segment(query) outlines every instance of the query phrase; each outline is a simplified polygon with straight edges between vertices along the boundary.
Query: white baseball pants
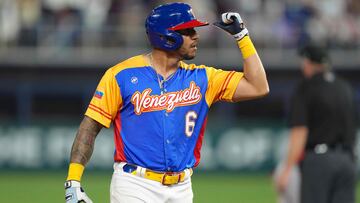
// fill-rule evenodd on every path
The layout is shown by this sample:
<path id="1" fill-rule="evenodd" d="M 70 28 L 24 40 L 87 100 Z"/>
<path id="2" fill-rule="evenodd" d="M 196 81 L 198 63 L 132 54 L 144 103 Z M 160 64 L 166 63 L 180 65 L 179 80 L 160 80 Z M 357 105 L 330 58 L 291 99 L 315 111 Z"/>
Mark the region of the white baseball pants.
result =
<path id="1" fill-rule="evenodd" d="M 191 177 L 186 178 L 183 182 L 169 186 L 163 185 L 159 182 L 151 180 L 128 173 L 123 171 L 122 167 L 126 164 L 124 163 L 114 163 L 114 171 L 111 182 L 110 191 L 110 202 L 113 203 L 192 203 L 193 197 L 192 187 L 191 182 Z"/>

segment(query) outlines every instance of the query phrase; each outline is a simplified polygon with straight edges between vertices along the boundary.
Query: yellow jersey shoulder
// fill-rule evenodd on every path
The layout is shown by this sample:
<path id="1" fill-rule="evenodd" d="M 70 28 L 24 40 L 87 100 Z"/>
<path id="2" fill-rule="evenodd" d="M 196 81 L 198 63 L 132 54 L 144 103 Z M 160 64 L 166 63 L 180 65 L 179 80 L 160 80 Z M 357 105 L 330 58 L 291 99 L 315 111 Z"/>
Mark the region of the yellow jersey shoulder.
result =
<path id="1" fill-rule="evenodd" d="M 115 75 L 123 70 L 131 68 L 135 68 L 144 67 L 149 65 L 145 60 L 144 55 L 136 55 L 138 56 L 134 56 L 123 61 L 110 68 L 111 72 Z"/>
<path id="2" fill-rule="evenodd" d="M 180 67 L 186 70 L 202 69 L 206 68 L 208 67 L 204 65 L 188 64 L 182 61 L 180 61 Z"/>

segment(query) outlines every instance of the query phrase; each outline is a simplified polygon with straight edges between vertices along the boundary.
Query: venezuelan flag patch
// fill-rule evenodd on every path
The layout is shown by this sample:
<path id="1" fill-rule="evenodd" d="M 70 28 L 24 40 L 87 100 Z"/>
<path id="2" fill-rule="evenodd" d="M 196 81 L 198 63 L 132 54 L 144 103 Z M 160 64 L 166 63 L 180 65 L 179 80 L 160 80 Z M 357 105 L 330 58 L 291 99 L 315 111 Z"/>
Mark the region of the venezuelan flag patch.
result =
<path id="1" fill-rule="evenodd" d="M 102 91 L 96 90 L 94 94 L 94 97 L 100 99 L 103 97 L 104 93 Z"/>

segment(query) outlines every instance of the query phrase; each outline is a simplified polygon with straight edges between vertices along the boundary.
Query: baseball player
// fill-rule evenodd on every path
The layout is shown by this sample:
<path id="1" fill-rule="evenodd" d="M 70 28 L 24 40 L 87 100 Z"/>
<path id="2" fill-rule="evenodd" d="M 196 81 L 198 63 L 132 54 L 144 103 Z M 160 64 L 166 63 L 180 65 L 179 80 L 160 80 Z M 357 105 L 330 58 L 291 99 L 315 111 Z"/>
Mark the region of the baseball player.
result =
<path id="1" fill-rule="evenodd" d="M 72 149 L 68 175 L 65 185 L 67 203 L 83 201 L 87 203 L 92 202 L 81 187 L 80 182 L 84 169 L 92 154 L 95 139 L 102 127 L 109 127 L 113 123 L 115 144 L 114 161 L 114 169 L 110 189 L 110 203 L 149 202 L 159 203 L 164 202 L 192 202 L 193 196 L 191 184 L 191 177 L 193 170 L 200 162 L 200 151 L 205 130 L 208 112 L 211 105 L 218 101 L 236 102 L 264 96 L 270 92 L 263 66 L 239 14 L 230 12 L 222 14 L 221 21 L 213 24 L 234 36 L 242 54 L 244 61 L 244 72 L 232 71 L 226 71 L 203 65 L 188 64 L 183 61 L 193 59 L 196 55 L 199 36 L 194 28 L 209 24 L 196 19 L 190 6 L 184 3 L 171 3 L 156 7 L 148 16 L 145 23 L 146 31 L 150 43 L 153 48 L 151 52 L 136 56 L 123 61 L 107 70 L 99 83 L 78 130 Z"/>

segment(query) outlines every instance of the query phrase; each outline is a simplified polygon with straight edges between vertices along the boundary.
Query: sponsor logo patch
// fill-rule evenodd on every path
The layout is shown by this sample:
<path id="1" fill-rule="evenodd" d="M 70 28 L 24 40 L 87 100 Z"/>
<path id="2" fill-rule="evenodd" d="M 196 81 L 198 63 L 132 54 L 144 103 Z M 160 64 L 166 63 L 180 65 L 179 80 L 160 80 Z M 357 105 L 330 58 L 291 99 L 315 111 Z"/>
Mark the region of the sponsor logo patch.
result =
<path id="1" fill-rule="evenodd" d="M 134 77 L 131 78 L 131 81 L 133 84 L 137 84 L 138 82 L 138 78 L 134 76 Z"/>

